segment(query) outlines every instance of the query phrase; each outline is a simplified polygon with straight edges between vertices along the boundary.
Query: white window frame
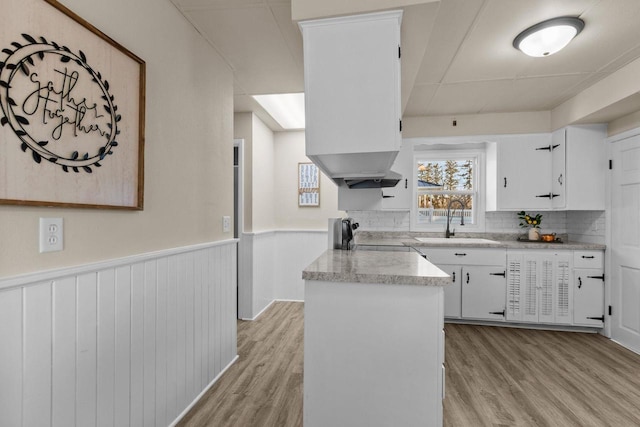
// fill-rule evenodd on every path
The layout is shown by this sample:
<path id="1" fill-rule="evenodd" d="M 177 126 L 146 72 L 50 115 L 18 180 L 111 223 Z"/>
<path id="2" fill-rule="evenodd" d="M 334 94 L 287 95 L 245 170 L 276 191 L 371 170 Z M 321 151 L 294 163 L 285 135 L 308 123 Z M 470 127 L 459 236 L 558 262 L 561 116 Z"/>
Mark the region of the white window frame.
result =
<path id="1" fill-rule="evenodd" d="M 413 186 L 412 192 L 413 196 L 411 206 L 411 231 L 428 231 L 435 232 L 440 231 L 444 232 L 446 228 L 446 224 L 418 224 L 417 218 L 418 214 L 417 200 L 418 196 L 417 175 L 416 170 L 418 161 L 431 160 L 437 161 L 466 158 L 475 159 L 475 167 L 473 179 L 474 187 L 474 224 L 465 224 L 465 226 L 456 225 L 453 219 L 450 227 L 451 231 L 454 227 L 457 232 L 485 232 L 485 216 L 486 210 L 485 205 L 486 183 L 485 171 L 486 165 L 486 156 L 485 149 L 477 148 L 463 148 L 457 149 L 453 146 L 443 148 L 440 146 L 436 149 L 428 149 L 428 145 L 418 149 L 417 145 L 414 153 L 412 167 L 412 177 L 411 181 Z"/>

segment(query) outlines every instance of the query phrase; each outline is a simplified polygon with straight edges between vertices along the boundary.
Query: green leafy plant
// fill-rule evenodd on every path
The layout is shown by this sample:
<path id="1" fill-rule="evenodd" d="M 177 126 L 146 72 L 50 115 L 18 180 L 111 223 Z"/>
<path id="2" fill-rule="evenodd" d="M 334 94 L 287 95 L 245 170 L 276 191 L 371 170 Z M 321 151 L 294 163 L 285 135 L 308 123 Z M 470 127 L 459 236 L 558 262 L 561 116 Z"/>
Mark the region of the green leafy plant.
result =
<path id="1" fill-rule="evenodd" d="M 519 219 L 521 220 L 519 226 L 523 228 L 539 228 L 542 220 L 542 214 L 537 214 L 534 216 L 528 214 L 522 211 L 517 214 Z"/>

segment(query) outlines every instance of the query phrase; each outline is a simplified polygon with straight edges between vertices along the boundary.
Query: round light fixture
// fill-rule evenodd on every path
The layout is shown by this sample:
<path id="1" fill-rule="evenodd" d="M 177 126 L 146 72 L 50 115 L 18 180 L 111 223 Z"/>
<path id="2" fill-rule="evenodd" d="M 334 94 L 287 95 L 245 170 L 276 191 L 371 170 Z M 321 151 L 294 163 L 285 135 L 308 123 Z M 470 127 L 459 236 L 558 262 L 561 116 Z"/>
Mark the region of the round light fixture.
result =
<path id="1" fill-rule="evenodd" d="M 551 55 L 561 50 L 576 36 L 581 32 L 585 25 L 584 21 L 576 17 L 557 17 L 541 22 L 530 27 L 520 33 L 513 41 L 513 46 L 529 56 L 536 57 L 542 57 Z"/>

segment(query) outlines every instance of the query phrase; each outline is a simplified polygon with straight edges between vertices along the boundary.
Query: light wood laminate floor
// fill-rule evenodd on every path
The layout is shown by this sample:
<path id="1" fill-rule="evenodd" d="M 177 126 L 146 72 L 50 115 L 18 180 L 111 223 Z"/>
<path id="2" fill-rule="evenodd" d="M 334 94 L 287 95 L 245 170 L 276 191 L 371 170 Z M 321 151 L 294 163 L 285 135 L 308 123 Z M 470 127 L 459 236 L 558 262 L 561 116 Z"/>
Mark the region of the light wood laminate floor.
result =
<path id="1" fill-rule="evenodd" d="M 444 425 L 448 427 L 513 426 L 609 426 L 622 427 L 640 426 L 640 356 L 625 349 L 600 335 L 529 330 L 512 328 L 446 324 L 446 398 L 444 402 Z M 302 427 L 303 309 L 303 303 L 276 302 L 255 322 L 238 322 L 238 350 L 240 358 L 206 394 L 178 426 Z"/>

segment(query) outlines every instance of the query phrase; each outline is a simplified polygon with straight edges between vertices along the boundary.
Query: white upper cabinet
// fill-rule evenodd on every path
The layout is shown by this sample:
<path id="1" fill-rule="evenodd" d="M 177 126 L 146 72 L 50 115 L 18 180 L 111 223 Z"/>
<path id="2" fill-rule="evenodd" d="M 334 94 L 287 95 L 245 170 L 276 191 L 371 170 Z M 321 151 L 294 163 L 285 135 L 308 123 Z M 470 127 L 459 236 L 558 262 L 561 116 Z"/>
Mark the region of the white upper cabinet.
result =
<path id="1" fill-rule="evenodd" d="M 400 28 L 402 11 L 392 11 L 353 16 L 332 18 L 301 22 L 300 26 L 303 36 L 304 56 L 306 125 L 306 153 L 330 178 L 382 177 L 388 172 L 400 147 L 401 140 L 400 65 Z"/>
<path id="2" fill-rule="evenodd" d="M 552 179 L 553 193 L 561 195 L 553 200 L 553 208 L 571 210 L 605 210 L 605 181 L 607 164 L 605 140 L 607 136 L 606 125 L 595 124 L 597 125 L 587 125 L 571 126 L 553 132 L 553 145 L 561 145 L 553 151 L 553 175 Z"/>
<path id="3" fill-rule="evenodd" d="M 488 210 L 510 210 L 551 208 L 550 200 L 539 196 L 550 194 L 551 159 L 549 154 L 544 148 L 551 146 L 551 134 L 530 134 L 528 135 L 512 135 L 501 138 L 496 147 L 494 153 L 497 172 L 492 182 L 488 180 L 488 186 L 492 186 L 496 197 L 488 197 Z M 493 189 L 488 188 L 488 193 Z"/>
<path id="4" fill-rule="evenodd" d="M 605 210 L 604 187 L 606 166 L 605 149 L 606 125 L 580 125 L 563 128 L 550 134 L 512 135 L 496 138 L 497 142 L 491 144 L 488 154 L 489 165 L 493 164 L 493 170 L 488 169 L 487 182 L 487 210 Z"/>

